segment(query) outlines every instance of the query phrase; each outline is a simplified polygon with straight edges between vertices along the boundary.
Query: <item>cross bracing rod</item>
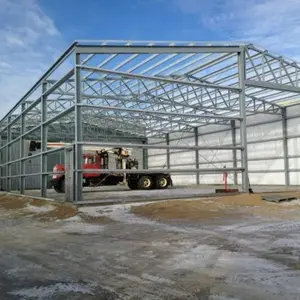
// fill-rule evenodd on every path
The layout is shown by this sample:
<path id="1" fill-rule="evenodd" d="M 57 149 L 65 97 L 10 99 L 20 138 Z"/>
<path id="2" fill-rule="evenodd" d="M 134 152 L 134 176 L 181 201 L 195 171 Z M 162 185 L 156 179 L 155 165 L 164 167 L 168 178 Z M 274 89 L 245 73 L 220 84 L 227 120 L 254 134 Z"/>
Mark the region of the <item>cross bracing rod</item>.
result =
<path id="1" fill-rule="evenodd" d="M 28 97 L 32 95 L 40 86 L 41 88 L 41 83 L 51 75 L 73 52 L 74 49 L 77 42 L 73 42 L 66 50 L 57 60 L 44 74 L 33 86 L 7 114 L 2 118 L 1 122 L 7 119 L 8 116 L 21 106 L 22 102 L 28 99 Z"/>
<path id="2" fill-rule="evenodd" d="M 207 62 L 197 67 L 198 70 L 212 65 L 218 62 L 233 56 L 233 54 L 225 54 Z M 210 56 L 214 54 L 209 54 L 207 55 L 201 56 L 200 58 L 189 63 L 183 66 L 180 66 L 172 70 L 174 72 L 181 70 L 184 66 L 185 68 Z M 144 75 L 151 70 L 154 69 L 163 62 L 165 62 L 168 58 L 172 58 L 172 56 L 169 56 L 164 59 L 146 69 L 142 70 L 139 74 Z M 169 68 L 165 67 L 163 68 L 155 71 L 152 75 L 152 76 L 156 76 L 161 75 L 162 71 L 163 71 Z M 135 88 L 135 90 L 139 90 L 138 84 L 136 83 L 131 84 L 129 83 L 130 88 Z M 128 73 L 132 72 L 133 69 L 130 69 L 126 72 Z M 107 75 L 103 75 L 102 78 L 107 78 L 108 74 Z M 194 69 L 190 71 L 196 70 Z"/>
<path id="3" fill-rule="evenodd" d="M 40 104 L 42 97 L 46 97 L 52 93 L 54 91 L 63 83 L 74 74 L 74 69 L 72 69 L 67 73 L 50 88 L 43 93 L 39 98 L 28 107 L 24 109 L 20 115 L 19 115 L 0 131 L 0 133 L 8 127 L 15 123 L 15 122 L 20 119 L 22 114 L 25 115 L 32 109 L 36 106 Z"/>

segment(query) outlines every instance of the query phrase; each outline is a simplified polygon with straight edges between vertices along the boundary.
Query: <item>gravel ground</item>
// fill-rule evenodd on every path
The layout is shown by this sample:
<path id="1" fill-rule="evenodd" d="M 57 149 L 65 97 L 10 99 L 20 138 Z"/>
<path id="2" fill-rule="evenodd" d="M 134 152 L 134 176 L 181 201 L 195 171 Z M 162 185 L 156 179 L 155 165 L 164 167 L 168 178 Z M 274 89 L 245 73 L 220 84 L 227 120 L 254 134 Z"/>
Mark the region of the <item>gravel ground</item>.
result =
<path id="1" fill-rule="evenodd" d="M 0 209 L 0 299 L 126 299 L 130 300 L 187 299 L 221 300 L 254 299 L 299 299 L 300 291 L 300 217 L 289 220 L 287 214 L 294 210 L 285 210 L 282 217 L 271 218 L 266 215 L 251 214 L 243 218 L 232 218 L 227 215 L 212 222 L 210 220 L 183 222 L 176 220 L 155 221 L 132 214 L 132 207 L 141 203 L 109 206 L 80 208 L 77 215 L 64 219 L 40 219 L 35 216 L 44 213 L 49 207 L 36 209 L 25 207 L 18 208 L 19 213 L 26 210 L 26 214 L 18 213 L 14 210 Z"/>

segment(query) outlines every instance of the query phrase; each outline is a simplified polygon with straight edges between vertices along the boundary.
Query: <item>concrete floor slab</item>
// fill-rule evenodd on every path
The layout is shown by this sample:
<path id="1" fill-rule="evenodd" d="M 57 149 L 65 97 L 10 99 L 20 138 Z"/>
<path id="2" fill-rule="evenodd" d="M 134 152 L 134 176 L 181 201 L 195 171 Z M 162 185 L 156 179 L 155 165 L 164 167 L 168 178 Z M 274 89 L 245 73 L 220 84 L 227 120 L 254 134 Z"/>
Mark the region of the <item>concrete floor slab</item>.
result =
<path id="1" fill-rule="evenodd" d="M 105 204 L 110 202 L 113 203 L 123 202 L 121 203 L 140 201 L 146 201 L 170 199 L 192 198 L 199 197 L 203 197 L 215 193 L 215 190 L 224 186 L 220 185 L 212 185 L 176 186 L 163 190 L 148 190 L 150 191 L 131 190 L 126 186 L 120 185 L 115 186 L 105 186 L 94 188 L 84 188 L 83 193 L 83 198 L 86 203 L 92 203 L 97 201 L 99 203 L 103 202 Z M 296 186 L 289 187 L 281 186 L 254 186 L 253 188 L 254 192 L 286 191 L 291 190 L 300 190 L 300 187 Z M 59 194 L 50 188 L 47 192 L 47 197 L 53 199 L 60 201 L 64 201 L 64 194 Z M 32 196 L 40 196 L 40 190 L 27 190 L 25 194 Z"/>

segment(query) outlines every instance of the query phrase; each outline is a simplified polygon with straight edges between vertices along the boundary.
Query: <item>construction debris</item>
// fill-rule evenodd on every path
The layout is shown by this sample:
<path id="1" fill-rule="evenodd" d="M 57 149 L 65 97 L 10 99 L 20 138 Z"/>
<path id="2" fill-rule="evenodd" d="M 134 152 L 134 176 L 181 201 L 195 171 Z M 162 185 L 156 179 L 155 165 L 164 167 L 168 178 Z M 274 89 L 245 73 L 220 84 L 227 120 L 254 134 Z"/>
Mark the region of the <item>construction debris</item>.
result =
<path id="1" fill-rule="evenodd" d="M 273 195 L 269 196 L 263 196 L 262 199 L 269 202 L 273 202 L 277 203 L 285 201 L 288 201 L 297 200 L 297 198 L 293 196 L 276 195 Z"/>

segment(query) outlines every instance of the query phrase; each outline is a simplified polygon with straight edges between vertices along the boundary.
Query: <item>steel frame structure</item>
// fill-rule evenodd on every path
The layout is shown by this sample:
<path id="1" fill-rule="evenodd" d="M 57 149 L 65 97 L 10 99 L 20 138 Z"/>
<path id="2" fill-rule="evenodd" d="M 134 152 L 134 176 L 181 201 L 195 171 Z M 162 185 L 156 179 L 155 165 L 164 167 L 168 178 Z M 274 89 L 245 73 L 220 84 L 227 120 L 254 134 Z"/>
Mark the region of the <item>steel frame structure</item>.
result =
<path id="1" fill-rule="evenodd" d="M 225 43 L 122 41 L 75 41 L 0 122 L 1 149 L 1 187 L 10 192 L 12 178 L 19 178 L 19 191 L 25 193 L 25 177 L 41 175 L 41 196 L 45 197 L 47 193 L 47 176 L 54 172 L 47 172 L 47 156 L 54 151 L 62 151 L 63 149 L 47 150 L 47 141 L 67 140 L 74 142 L 74 185 L 76 189 L 72 199 L 78 201 L 82 200 L 82 146 L 87 144 L 128 146 L 128 138 L 134 146 L 143 149 L 144 161 L 147 156 L 147 150 L 155 148 L 154 144 L 149 144 L 147 138 L 165 138 L 167 146 L 163 147 L 167 152 L 167 172 L 185 173 L 222 172 L 221 169 L 201 169 L 198 156 L 200 151 L 208 148 L 199 145 L 198 128 L 211 124 L 230 125 L 232 129 L 232 144 L 227 146 L 214 146 L 209 149 L 232 150 L 234 166 L 231 170 L 237 182 L 237 172 L 242 172 L 242 188 L 247 191 L 249 187 L 248 173 L 247 136 L 246 116 L 257 114 L 270 114 L 282 116 L 286 184 L 289 185 L 288 172 L 288 162 L 286 110 L 282 102 L 293 99 L 300 93 L 299 78 L 300 65 L 293 60 L 272 54 L 251 44 Z M 195 137 L 195 146 L 182 147 L 195 151 L 196 156 L 195 169 L 183 169 L 171 170 L 170 165 L 170 149 L 183 149 L 175 146 L 170 146 L 170 134 L 176 132 L 192 132 Z M 41 139 L 41 153 L 35 155 L 40 158 L 41 168 L 38 174 L 25 174 L 24 162 L 30 158 L 25 154 L 24 139 Z M 19 158 L 12 160 L 10 153 L 13 143 L 20 143 L 20 153 Z M 11 164 L 20 164 L 20 174 L 11 175 Z M 240 129 L 240 144 L 236 145 L 236 127 Z M 241 167 L 237 168 L 237 151 L 241 151 Z M 144 162 L 142 171 L 151 172 L 146 170 L 148 164 Z M 64 72 L 64 76 L 58 76 L 56 71 Z"/>

